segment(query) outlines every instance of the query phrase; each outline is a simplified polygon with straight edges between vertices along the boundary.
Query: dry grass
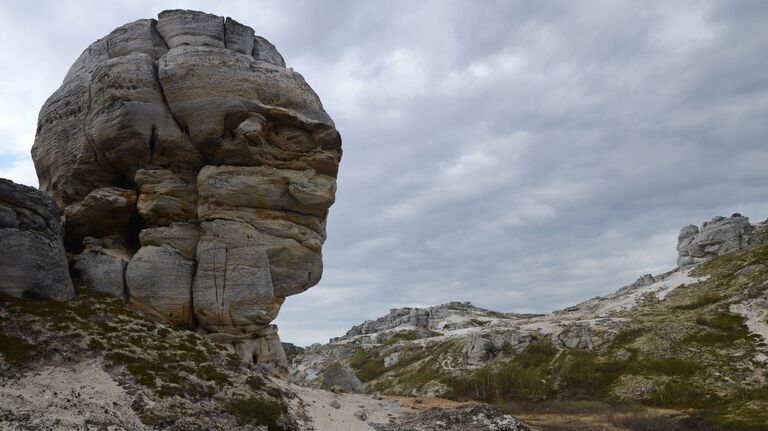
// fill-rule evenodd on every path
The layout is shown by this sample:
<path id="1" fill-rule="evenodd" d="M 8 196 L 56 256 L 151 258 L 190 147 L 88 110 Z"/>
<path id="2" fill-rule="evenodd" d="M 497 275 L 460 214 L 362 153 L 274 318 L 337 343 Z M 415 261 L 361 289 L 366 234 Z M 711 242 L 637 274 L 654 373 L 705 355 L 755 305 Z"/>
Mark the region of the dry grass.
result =
<path id="1" fill-rule="evenodd" d="M 544 431 L 655 431 L 659 430 L 672 431 L 693 431 L 699 429 L 687 424 L 685 420 L 688 416 L 684 412 L 667 409 L 649 408 L 641 406 L 613 406 L 598 402 L 575 402 L 554 401 L 541 403 L 518 403 L 507 406 L 509 412 L 523 421 L 535 430 Z"/>

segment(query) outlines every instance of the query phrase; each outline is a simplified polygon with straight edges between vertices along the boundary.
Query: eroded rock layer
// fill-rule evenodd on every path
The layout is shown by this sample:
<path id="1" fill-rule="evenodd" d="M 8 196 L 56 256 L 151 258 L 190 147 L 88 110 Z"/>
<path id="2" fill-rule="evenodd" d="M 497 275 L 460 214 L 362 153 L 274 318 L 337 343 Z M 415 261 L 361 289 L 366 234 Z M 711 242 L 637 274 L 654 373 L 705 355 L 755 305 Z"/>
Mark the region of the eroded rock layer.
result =
<path id="1" fill-rule="evenodd" d="M 285 367 L 285 356 L 275 329 L 270 326 L 286 296 L 300 293 L 318 283 L 322 272 L 322 247 L 328 208 L 334 203 L 338 167 L 341 157 L 341 137 L 316 95 L 300 75 L 289 68 L 272 44 L 255 34 L 254 30 L 231 19 L 195 11 L 171 10 L 160 13 L 158 19 L 139 20 L 125 25 L 89 46 L 70 68 L 60 88 L 47 100 L 40 113 L 33 154 L 41 189 L 51 195 L 63 214 L 65 244 L 86 287 L 127 299 L 133 306 L 169 323 L 190 327 L 226 344 L 248 361 Z"/>
<path id="2" fill-rule="evenodd" d="M 35 189 L 27 186 L 16 184 L 9 180 L 0 178 L 0 273 L 2 277 L 0 284 L 0 292 L 19 298 L 33 298 L 59 300 L 66 300 L 74 297 L 74 290 L 70 278 L 62 240 L 59 211 L 47 196 Z"/>

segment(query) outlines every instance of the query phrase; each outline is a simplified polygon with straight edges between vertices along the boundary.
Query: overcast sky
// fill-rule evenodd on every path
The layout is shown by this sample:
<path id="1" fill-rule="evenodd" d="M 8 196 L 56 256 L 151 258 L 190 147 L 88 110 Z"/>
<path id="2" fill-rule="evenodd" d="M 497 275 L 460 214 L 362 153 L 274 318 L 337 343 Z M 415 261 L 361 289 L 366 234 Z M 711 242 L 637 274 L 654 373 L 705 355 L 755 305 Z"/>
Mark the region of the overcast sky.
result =
<path id="1" fill-rule="evenodd" d="M 349 327 L 401 306 L 427 306 L 457 300 L 501 311 L 545 312 L 618 289 L 646 273 L 658 273 L 674 268 L 676 237 L 680 227 L 738 211 L 758 222 L 768 217 L 768 2 L 764 1 L 381 1 L 165 1 L 137 1 L 3 2 L 0 16 L 0 176 L 37 186 L 30 155 L 39 107 L 59 85 L 70 65 L 85 47 L 114 28 L 135 19 L 155 17 L 161 9 L 183 7 L 234 17 L 269 39 L 316 90 L 344 138 L 344 156 L 339 177 L 337 202 L 330 212 L 323 281 L 307 293 L 288 298 L 278 319 L 282 340 L 305 345 L 343 334 Z"/>

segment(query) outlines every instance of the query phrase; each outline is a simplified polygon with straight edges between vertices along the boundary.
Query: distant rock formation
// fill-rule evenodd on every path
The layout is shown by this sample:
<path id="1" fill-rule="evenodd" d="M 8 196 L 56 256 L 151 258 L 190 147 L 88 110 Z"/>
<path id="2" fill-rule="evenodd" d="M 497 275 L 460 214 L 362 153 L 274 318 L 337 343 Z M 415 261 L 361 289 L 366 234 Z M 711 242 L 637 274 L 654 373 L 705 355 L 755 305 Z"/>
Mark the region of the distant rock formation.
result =
<path id="1" fill-rule="evenodd" d="M 723 255 L 730 252 L 748 247 L 754 239 L 753 234 L 756 228 L 751 225 L 748 218 L 736 213 L 727 218 L 720 216 L 714 218 L 710 221 L 703 223 L 700 229 L 694 225 L 689 225 L 683 228 L 678 237 L 678 256 L 677 263 L 679 267 L 686 267 L 710 259 L 711 257 Z"/>
<path id="2" fill-rule="evenodd" d="M 748 258 L 734 275 L 753 274 L 752 284 L 739 284 L 741 289 L 750 288 L 749 297 L 737 289 L 725 289 L 715 277 L 708 284 L 709 275 L 692 272 L 696 263 L 749 247 L 753 256 L 760 253 L 760 244 L 765 245 L 766 223 L 751 225 L 746 217 L 735 214 L 729 218 L 717 217 L 700 228 L 693 226 L 685 227 L 680 236 L 680 266 L 662 274 L 645 274 L 632 283 L 604 296 L 599 296 L 548 314 L 517 314 L 492 311 L 464 302 L 453 302 L 426 308 L 398 308 L 375 320 L 369 320 L 353 327 L 343 336 L 331 338 L 327 344 L 313 344 L 291 361 L 291 380 L 306 385 L 323 387 L 325 370 L 343 367 L 355 372 L 369 390 L 401 395 L 436 396 L 447 393 L 446 377 L 467 376 L 479 368 L 508 362 L 531 347 L 540 348 L 543 342 L 555 351 L 617 352 L 624 347 L 612 349 L 618 336 L 621 343 L 641 332 L 633 321 L 659 315 L 642 309 L 646 306 L 656 306 L 669 311 L 663 331 L 671 338 L 680 337 L 674 333 L 681 310 L 694 310 L 718 304 L 733 304 L 730 309 L 752 321 L 752 331 L 764 338 L 768 336 L 763 324 L 768 296 L 765 292 L 765 262 L 750 263 Z M 768 351 L 762 347 L 758 357 L 764 362 Z M 686 315 L 691 320 L 698 318 L 693 312 Z M 630 353 L 619 353 L 625 361 Z M 700 330 L 698 322 L 692 328 Z"/>
<path id="3" fill-rule="evenodd" d="M 0 292 L 19 298 L 32 298 L 66 300 L 74 296 L 74 291 L 69 272 L 63 245 L 58 210 L 48 196 L 33 188 L 13 183 L 12 181 L 0 178 L 0 257 Z"/>
<path id="4" fill-rule="evenodd" d="M 170 324 L 186 326 L 228 346 L 246 360 L 272 364 L 285 370 L 287 362 L 275 328 L 271 326 L 285 297 L 303 292 L 320 281 L 326 218 L 335 198 L 336 177 L 341 156 L 341 138 L 319 99 L 300 74 L 289 68 L 273 45 L 233 19 L 187 10 L 171 10 L 160 13 L 158 20 L 146 19 L 126 24 L 90 45 L 71 67 L 61 86 L 42 106 L 32 154 L 42 190 L 50 194 L 63 213 L 66 249 L 74 255 L 73 264 L 87 288 L 125 298 L 135 307 Z"/>

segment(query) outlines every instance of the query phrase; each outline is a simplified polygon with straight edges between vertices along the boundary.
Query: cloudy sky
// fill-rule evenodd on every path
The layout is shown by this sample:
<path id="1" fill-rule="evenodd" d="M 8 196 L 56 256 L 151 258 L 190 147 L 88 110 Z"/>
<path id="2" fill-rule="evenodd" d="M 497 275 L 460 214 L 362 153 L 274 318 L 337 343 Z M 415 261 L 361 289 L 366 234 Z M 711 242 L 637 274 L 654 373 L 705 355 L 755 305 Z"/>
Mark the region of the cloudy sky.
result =
<path id="1" fill-rule="evenodd" d="M 612 291 L 635 280 L 640 274 L 664 272 L 674 267 L 676 236 L 682 226 L 739 211 L 758 222 L 768 215 L 768 2 L 762 1 L 437 1 L 168 1 L 66 2 L 4 2 L 0 12 L 0 176 L 37 186 L 30 155 L 39 107 L 60 83 L 69 66 L 87 45 L 123 23 L 156 15 L 162 8 L 191 8 L 231 16 L 274 42 L 291 67 L 302 73 L 319 95 L 345 138 L 336 205 L 331 209 L 324 255 L 326 268 L 322 282 L 305 294 L 288 298 L 278 319 L 282 339 L 304 345 L 342 334 L 351 326 L 401 306 L 428 306 L 458 299 L 500 311 L 545 312 Z"/>

